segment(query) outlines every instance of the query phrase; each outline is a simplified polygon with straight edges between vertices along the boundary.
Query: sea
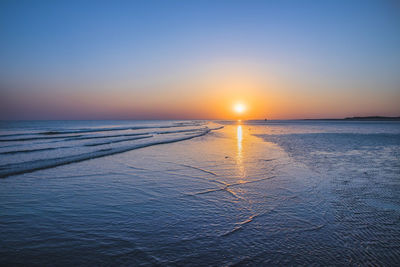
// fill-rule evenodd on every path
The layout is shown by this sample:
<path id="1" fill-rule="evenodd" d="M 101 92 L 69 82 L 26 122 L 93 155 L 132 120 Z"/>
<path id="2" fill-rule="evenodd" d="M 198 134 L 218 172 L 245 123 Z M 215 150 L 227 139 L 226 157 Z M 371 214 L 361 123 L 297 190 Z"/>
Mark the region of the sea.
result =
<path id="1" fill-rule="evenodd" d="M 0 266 L 248 266 L 400 266 L 400 121 L 331 121 L 325 120 L 259 121 L 131 121 L 0 121 Z"/>

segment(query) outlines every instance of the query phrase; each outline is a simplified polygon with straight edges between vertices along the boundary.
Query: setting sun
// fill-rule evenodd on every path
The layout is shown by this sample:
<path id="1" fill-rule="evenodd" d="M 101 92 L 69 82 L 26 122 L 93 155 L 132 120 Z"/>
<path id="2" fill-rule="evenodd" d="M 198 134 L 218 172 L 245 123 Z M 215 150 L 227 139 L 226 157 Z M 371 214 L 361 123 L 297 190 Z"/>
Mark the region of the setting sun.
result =
<path id="1" fill-rule="evenodd" d="M 245 111 L 246 107 L 242 104 L 236 104 L 234 107 L 235 112 L 238 113 L 243 113 Z"/>

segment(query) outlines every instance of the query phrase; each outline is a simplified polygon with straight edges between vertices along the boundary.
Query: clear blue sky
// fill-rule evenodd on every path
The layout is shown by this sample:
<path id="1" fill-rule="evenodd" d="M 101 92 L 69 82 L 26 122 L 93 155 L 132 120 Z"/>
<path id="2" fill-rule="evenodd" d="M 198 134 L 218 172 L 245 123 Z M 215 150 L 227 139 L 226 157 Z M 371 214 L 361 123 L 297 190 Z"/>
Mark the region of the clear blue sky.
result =
<path id="1" fill-rule="evenodd" d="M 253 66 L 246 71 L 257 73 L 258 83 L 263 84 L 262 77 L 273 77 L 281 87 L 258 90 L 259 98 L 268 97 L 268 93 L 287 98 L 298 97 L 298 109 L 305 109 L 297 115 L 278 108 L 267 110 L 274 118 L 348 116 L 357 115 L 400 115 L 400 2 L 396 1 L 221 1 L 56 1 L 1 0 L 0 5 L 0 111 L 2 119 L 17 118 L 184 118 L 182 111 L 194 118 L 207 118 L 220 117 L 221 112 L 213 113 L 208 106 L 203 114 L 200 107 L 192 110 L 184 104 L 192 101 L 201 94 L 201 81 L 210 80 L 209 70 L 215 68 L 217 74 L 232 66 Z M 318 103 L 309 110 L 303 108 L 316 102 L 327 103 L 327 109 L 319 109 Z M 175 101 L 180 108 L 171 108 L 171 101 L 181 96 L 179 89 L 186 101 Z M 222 74 L 228 77 L 238 73 Z"/>

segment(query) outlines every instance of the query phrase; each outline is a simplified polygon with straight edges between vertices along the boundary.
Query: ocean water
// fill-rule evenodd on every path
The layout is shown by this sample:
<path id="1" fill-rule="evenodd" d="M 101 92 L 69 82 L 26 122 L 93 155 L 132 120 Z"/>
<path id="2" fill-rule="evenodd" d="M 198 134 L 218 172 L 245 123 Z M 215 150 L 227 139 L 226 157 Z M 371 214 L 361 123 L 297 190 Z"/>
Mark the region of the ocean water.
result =
<path id="1" fill-rule="evenodd" d="M 366 265 L 395 266 L 400 264 L 400 122 L 298 121 L 94 121 L 56 121 L 24 122 L 0 123 L 0 182 L 0 265 L 60 266 L 65 265 L 193 266 L 328 265 Z"/>

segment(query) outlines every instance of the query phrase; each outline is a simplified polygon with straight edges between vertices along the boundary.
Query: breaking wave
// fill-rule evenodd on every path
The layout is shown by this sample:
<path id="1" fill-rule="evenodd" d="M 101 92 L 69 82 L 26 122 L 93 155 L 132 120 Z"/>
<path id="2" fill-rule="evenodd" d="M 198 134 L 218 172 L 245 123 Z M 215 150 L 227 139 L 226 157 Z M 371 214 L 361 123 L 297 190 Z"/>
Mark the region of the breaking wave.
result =
<path id="1" fill-rule="evenodd" d="M 141 125 L 136 122 L 134 126 L 114 127 L 98 127 L 82 129 L 51 129 L 47 131 L 16 132 L 15 134 L 1 134 L 0 157 L 2 164 L 0 167 L 0 178 L 34 171 L 111 155 L 150 146 L 175 142 L 186 140 L 204 135 L 213 130 L 221 129 L 221 126 L 209 123 L 195 121 L 193 122 L 171 122 L 165 125 L 149 125 L 145 124 Z M 15 147 L 12 151 L 10 147 Z"/>

